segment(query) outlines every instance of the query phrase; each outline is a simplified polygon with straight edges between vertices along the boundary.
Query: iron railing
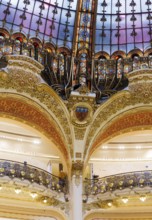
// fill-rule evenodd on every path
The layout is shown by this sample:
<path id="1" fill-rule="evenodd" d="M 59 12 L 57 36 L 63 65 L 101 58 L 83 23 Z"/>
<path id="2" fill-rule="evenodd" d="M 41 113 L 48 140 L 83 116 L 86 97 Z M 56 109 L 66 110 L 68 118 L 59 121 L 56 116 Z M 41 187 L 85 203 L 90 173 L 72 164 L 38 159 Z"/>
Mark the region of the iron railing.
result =
<path id="1" fill-rule="evenodd" d="M 130 172 L 129 172 L 116 175 L 106 176 L 108 177 L 89 179 L 85 179 L 83 186 L 83 193 L 87 198 L 90 194 L 91 195 L 103 194 L 109 192 L 113 192 L 117 190 L 121 190 L 126 189 L 128 188 L 133 189 L 136 187 L 138 187 L 142 188 L 147 186 L 152 187 L 152 171 L 150 170 L 146 171 Z"/>
<path id="2" fill-rule="evenodd" d="M 50 173 L 44 170 L 34 166 L 27 164 L 26 162 L 22 163 L 14 161 L 7 160 L 0 160 L 0 177 L 7 176 L 13 179 L 14 178 L 18 178 L 22 180 L 27 180 L 31 183 L 36 183 L 44 186 L 51 190 L 53 190 L 60 193 L 61 192 L 65 194 L 63 195 L 67 195 L 68 193 L 68 182 L 67 178 L 61 178 Z"/>

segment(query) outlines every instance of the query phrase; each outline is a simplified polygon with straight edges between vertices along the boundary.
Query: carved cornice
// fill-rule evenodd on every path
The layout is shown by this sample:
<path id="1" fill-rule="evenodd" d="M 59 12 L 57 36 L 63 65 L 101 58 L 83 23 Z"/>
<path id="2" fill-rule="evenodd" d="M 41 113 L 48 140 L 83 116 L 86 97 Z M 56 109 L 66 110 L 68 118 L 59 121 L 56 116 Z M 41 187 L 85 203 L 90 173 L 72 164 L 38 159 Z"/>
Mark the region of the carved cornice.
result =
<path id="1" fill-rule="evenodd" d="M 139 214 L 139 207 L 138 210 L 136 213 L 129 213 L 125 211 L 122 213 L 114 213 L 116 212 L 107 213 L 102 210 L 95 210 L 91 211 L 85 215 L 84 220 L 140 220 L 138 219 L 143 220 L 152 220 L 151 213 L 151 211 L 144 213 L 146 212 L 141 213 L 141 211 Z"/>
<path id="2" fill-rule="evenodd" d="M 69 114 L 63 102 L 53 90 L 48 86 L 47 86 L 39 75 L 42 69 L 42 65 L 38 63 L 34 60 L 28 57 L 22 56 L 7 56 L 8 63 L 7 67 L 0 70 L 0 87 L 2 92 L 9 93 L 14 93 L 18 94 L 19 93 L 26 97 L 27 97 L 37 103 L 38 103 L 40 109 L 42 108 L 46 110 L 57 124 L 65 140 L 66 146 L 68 146 L 67 151 L 72 154 L 72 137 L 73 139 L 72 131 L 70 123 Z"/>
<path id="3" fill-rule="evenodd" d="M 33 59 L 27 56 L 19 55 L 15 56 L 17 55 L 12 56 L 14 55 L 8 55 L 6 56 L 5 56 L 9 66 L 15 68 L 15 67 L 19 68 L 23 68 L 29 72 L 31 72 L 29 71 L 33 72 L 37 74 L 41 74 L 39 73 L 44 69 L 43 65 L 40 64 L 40 63 Z"/>
<path id="4" fill-rule="evenodd" d="M 116 119 L 117 117 L 121 117 L 122 113 L 130 114 L 133 109 L 141 108 L 142 107 L 149 108 L 152 104 L 152 95 L 151 97 L 152 85 L 151 81 L 152 77 L 152 70 L 148 69 L 144 69 L 146 70 L 141 70 L 135 71 L 129 75 L 129 91 L 122 91 L 111 97 L 108 101 L 98 108 L 93 117 L 93 119 L 92 123 L 88 129 L 87 134 L 86 147 L 84 155 L 86 160 L 90 154 L 102 143 L 106 141 L 108 137 L 112 137 L 111 128 L 110 128 Z M 114 134 L 119 133 L 122 131 L 121 126 L 121 119 L 119 124 L 117 123 L 118 128 L 119 132 L 114 132 L 116 133 Z M 141 121 L 141 126 L 146 126 L 147 124 L 147 120 L 146 117 L 143 123 Z M 123 127 L 123 129 L 131 128 L 131 124 L 130 123 L 130 127 L 129 126 L 129 124 L 125 123 L 126 127 Z M 134 120 L 136 113 L 134 115 L 130 120 Z M 152 116 L 149 116 L 150 113 L 146 113 L 148 118 Z M 138 123 L 137 127 L 139 128 L 140 127 L 140 123 Z M 150 121 L 149 122 L 148 126 L 152 125 Z M 132 126 L 136 127 L 136 123 Z M 139 118 L 138 114 L 136 118 Z M 143 111 L 144 115 L 145 111 Z"/>
<path id="5" fill-rule="evenodd" d="M 0 213 L 1 217 L 19 219 L 26 219 L 34 220 L 38 219 L 42 220 L 47 220 L 51 218 L 53 220 L 52 218 L 54 218 L 54 220 L 56 220 L 56 218 L 59 220 L 66 220 L 67 218 L 67 216 L 62 212 L 64 211 L 57 209 L 59 208 L 51 207 L 41 206 L 41 207 L 36 205 L 36 203 L 35 202 L 33 207 L 33 202 L 28 204 L 26 203 L 22 203 L 20 200 L 18 204 L 14 199 L 12 204 L 12 200 L 10 201 L 5 199 L 1 201 L 4 203 L 1 203 L 0 208 Z M 3 205 L 6 204 L 8 205 Z"/>

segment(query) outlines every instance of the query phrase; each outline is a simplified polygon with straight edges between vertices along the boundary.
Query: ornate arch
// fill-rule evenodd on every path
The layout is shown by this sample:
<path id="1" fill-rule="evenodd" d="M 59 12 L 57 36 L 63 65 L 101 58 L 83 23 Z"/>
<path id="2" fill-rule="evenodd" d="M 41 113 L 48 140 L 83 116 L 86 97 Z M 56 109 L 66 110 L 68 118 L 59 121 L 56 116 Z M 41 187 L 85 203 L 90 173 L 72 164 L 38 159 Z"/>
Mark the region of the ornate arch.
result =
<path id="1" fill-rule="evenodd" d="M 141 57 L 143 57 L 143 52 L 139 49 L 135 49 L 131 50 L 127 55 L 127 58 L 131 58 L 133 56 L 131 55 L 137 54 Z"/>
<path id="2" fill-rule="evenodd" d="M 106 52 L 102 51 L 99 52 L 95 54 L 95 59 L 97 59 L 101 56 L 103 56 L 107 59 L 110 59 L 110 55 Z"/>
<path id="3" fill-rule="evenodd" d="M 117 51 L 115 52 L 111 55 L 111 59 L 116 59 L 117 56 L 121 56 L 124 60 L 126 57 L 126 53 L 123 51 Z"/>
<path id="4" fill-rule="evenodd" d="M 133 109 L 132 109 L 128 111 L 123 114 L 121 114 L 115 118 L 110 122 L 107 124 L 106 125 L 97 137 L 93 144 L 90 152 L 89 155 L 91 155 L 95 149 L 97 149 L 99 145 L 106 142 L 112 138 L 121 134 L 133 131 L 142 130 L 147 130 L 152 129 L 152 107 L 150 108 L 145 108 L 139 107 L 141 108 Z"/>
<path id="5" fill-rule="evenodd" d="M 60 131 L 59 130 L 57 125 L 46 111 L 40 106 L 33 101 L 29 99 L 19 95 L 17 95 L 1 93 L 0 106 L 0 115 L 1 117 L 5 117 L 12 118 L 26 124 L 30 125 L 30 126 L 35 128 L 41 132 L 46 136 L 52 140 L 60 151 L 66 160 L 67 158 L 68 160 L 68 154 L 64 140 Z"/>
<path id="6" fill-rule="evenodd" d="M 67 109 L 62 101 L 58 96 L 42 79 L 39 74 L 43 68 L 43 66 L 34 60 L 28 57 L 20 56 L 6 56 L 8 64 L 5 70 L 0 70 L 0 79 L 1 97 L 3 97 L 3 103 L 5 100 L 5 106 L 2 105 L 0 111 L 5 114 L 25 121 L 28 123 L 32 122 L 37 128 L 44 131 L 48 137 L 53 137 L 53 139 L 62 153 L 69 163 L 71 160 L 72 148 L 71 148 L 73 140 L 72 130 L 71 128 L 69 116 Z M 34 116 L 33 120 L 28 114 L 28 110 Z M 37 123 L 37 119 L 41 118 L 41 123 Z M 26 108 L 28 109 L 26 115 L 25 112 Z M 18 106 L 21 108 L 19 113 Z M 9 105 L 12 106 L 10 110 Z M 15 105 L 15 109 L 12 107 Z"/>
<path id="7" fill-rule="evenodd" d="M 149 108 L 151 112 L 152 102 L 152 98 L 151 94 L 152 88 L 152 73 L 151 69 L 142 70 L 134 71 L 129 75 L 129 87 L 127 91 L 122 91 L 118 93 L 97 109 L 93 117 L 93 120 L 91 125 L 88 129 L 86 133 L 86 140 L 84 156 L 85 163 L 89 157 L 92 153 L 101 143 L 106 142 L 110 138 L 121 133 L 122 131 L 126 133 L 129 129 L 136 128 L 141 129 L 141 127 L 148 128 L 152 125 L 151 114 Z M 145 115 L 149 118 L 143 121 L 143 123 L 139 121 L 137 122 L 139 115 Z M 129 116 L 131 121 L 130 123 L 135 123 L 127 126 L 127 122 L 126 121 Z M 116 126 L 117 127 L 117 131 L 113 128 Z M 127 127 L 122 127 L 124 123 Z"/>

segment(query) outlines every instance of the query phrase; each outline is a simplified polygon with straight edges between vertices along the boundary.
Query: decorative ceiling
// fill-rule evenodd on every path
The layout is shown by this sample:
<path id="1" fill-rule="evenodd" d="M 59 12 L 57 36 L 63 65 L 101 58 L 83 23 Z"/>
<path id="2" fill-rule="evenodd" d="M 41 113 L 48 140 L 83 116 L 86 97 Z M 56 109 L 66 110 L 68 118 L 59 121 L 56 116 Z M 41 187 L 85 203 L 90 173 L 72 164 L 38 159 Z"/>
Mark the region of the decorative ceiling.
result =
<path id="1" fill-rule="evenodd" d="M 149 47 L 149 42 L 151 39 L 152 32 L 151 31 L 151 25 L 152 25 L 151 21 L 152 17 L 151 12 L 152 6 L 150 0 L 140 0 L 136 1 L 132 0 L 104 0 L 99 0 L 98 3 L 96 19 L 96 28 L 95 51 L 97 52 L 101 50 L 107 51 L 110 54 L 117 50 L 122 50 L 127 53 L 134 48 L 138 48 L 142 50 L 142 51 Z"/>
<path id="2" fill-rule="evenodd" d="M 80 49 L 84 47 L 90 49 L 95 52 L 104 51 L 110 54 L 118 50 L 123 50 L 126 54 L 133 49 L 138 48 L 143 51 L 150 47 L 150 43 L 152 38 L 152 16 L 151 14 L 152 4 L 150 0 L 140 0 L 136 1 L 132 0 L 97 0 L 99 1 L 91 0 L 39 0 L 0 0 L 0 11 L 1 15 L 0 20 L 0 26 L 7 29 L 12 33 L 17 32 L 23 32 L 28 38 L 35 37 L 39 38 L 43 42 L 51 42 L 54 46 L 59 47 L 65 46 L 70 49 Z"/>

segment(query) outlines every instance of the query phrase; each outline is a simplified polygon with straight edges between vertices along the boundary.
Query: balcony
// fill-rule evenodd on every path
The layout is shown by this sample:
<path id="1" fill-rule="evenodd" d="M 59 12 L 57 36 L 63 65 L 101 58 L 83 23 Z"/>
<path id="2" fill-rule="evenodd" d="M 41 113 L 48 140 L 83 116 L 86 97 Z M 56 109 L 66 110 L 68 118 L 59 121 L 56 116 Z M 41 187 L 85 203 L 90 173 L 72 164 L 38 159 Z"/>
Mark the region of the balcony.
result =
<path id="1" fill-rule="evenodd" d="M 145 200 L 151 200 L 152 192 L 152 170 L 147 171 L 131 172 L 108 176 L 103 178 L 85 179 L 84 184 L 83 198 L 83 202 L 89 207 L 90 204 L 97 204 L 101 207 L 99 208 L 109 208 L 113 206 L 117 207 L 123 205 L 123 206 L 130 201 L 136 200 L 136 204 L 137 202 L 143 203 L 147 201 Z"/>
<path id="2" fill-rule="evenodd" d="M 66 201 L 67 203 L 68 199 L 68 183 L 67 178 L 63 179 L 57 176 L 51 174 L 44 170 L 40 169 L 40 168 L 29 165 L 25 162 L 24 163 L 20 163 L 15 161 L 12 161 L 0 160 L 0 196 L 4 198 L 6 191 L 8 192 L 9 190 L 9 197 L 10 199 L 14 198 L 18 199 L 20 196 L 25 199 L 33 201 L 33 199 L 36 201 L 45 203 L 49 204 L 50 203 L 55 203 L 55 200 L 58 200 L 58 202 L 62 203 Z"/>

